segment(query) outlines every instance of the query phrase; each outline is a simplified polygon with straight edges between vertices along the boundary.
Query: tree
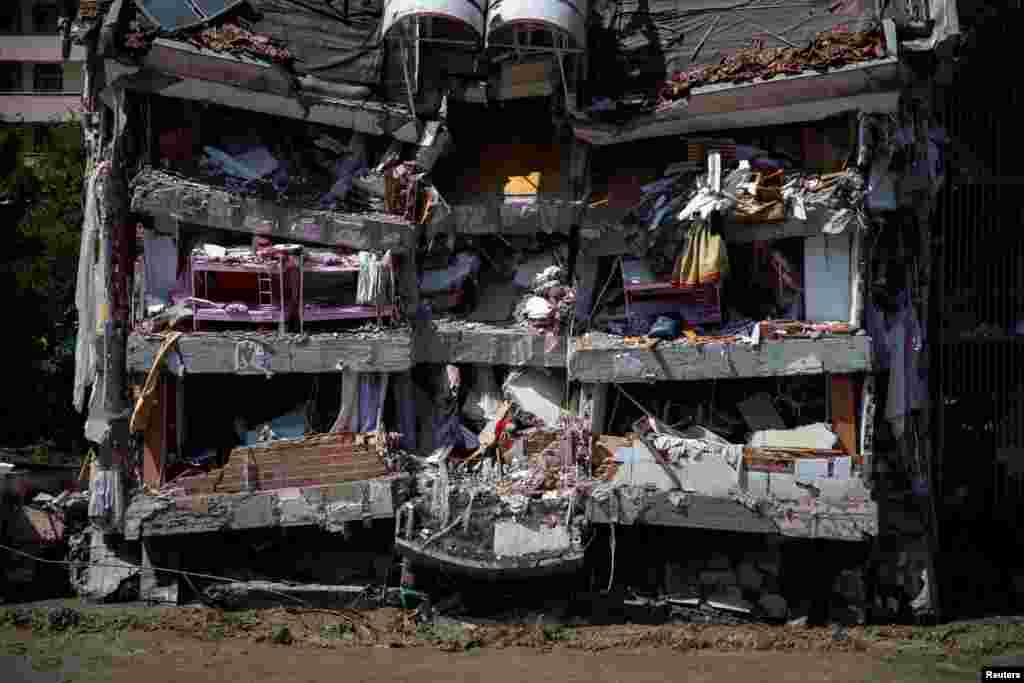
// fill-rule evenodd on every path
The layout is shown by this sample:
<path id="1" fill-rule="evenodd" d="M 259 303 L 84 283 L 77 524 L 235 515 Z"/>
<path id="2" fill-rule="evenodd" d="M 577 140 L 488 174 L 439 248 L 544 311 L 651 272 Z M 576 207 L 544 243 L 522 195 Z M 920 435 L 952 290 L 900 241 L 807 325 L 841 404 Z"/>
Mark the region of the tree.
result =
<path id="1" fill-rule="evenodd" d="M 0 131 L 0 210 L 7 226 L 14 226 L 0 255 L 0 291 L 11 293 L 5 312 L 9 368 L 13 366 L 13 382 L 5 383 L 10 393 L 4 403 L 11 407 L 0 429 L 0 444 L 20 445 L 50 438 L 67 447 L 77 440 L 82 420 L 75 414 L 70 401 L 73 372 L 73 338 L 75 331 L 74 293 L 81 227 L 84 160 L 80 128 L 76 122 L 47 127 L 43 143 L 31 157 L 23 153 L 21 141 L 25 129 L 9 128 Z"/>

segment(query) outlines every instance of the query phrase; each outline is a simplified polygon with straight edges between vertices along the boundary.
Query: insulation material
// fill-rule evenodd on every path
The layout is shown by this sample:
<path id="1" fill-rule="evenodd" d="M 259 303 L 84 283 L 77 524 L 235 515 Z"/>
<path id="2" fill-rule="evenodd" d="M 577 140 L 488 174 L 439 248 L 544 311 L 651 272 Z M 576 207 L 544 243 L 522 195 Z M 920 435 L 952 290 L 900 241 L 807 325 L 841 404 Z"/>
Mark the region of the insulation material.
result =
<path id="1" fill-rule="evenodd" d="M 564 382 L 555 376 L 540 370 L 529 369 L 511 374 L 504 384 L 504 393 L 522 410 L 533 415 L 543 422 L 545 426 L 556 429 L 560 426 L 561 406 L 564 390 Z"/>
<path id="2" fill-rule="evenodd" d="M 827 424 L 817 423 L 787 430 L 766 430 L 755 432 L 751 435 L 749 442 L 750 447 L 765 448 L 792 448 L 822 450 L 830 450 L 836 447 L 839 439 Z"/>
<path id="3" fill-rule="evenodd" d="M 837 236 L 813 235 L 804 240 L 805 302 L 807 320 L 814 322 L 845 321 L 849 319 L 851 292 L 850 282 L 851 256 L 851 234 L 847 233 Z"/>

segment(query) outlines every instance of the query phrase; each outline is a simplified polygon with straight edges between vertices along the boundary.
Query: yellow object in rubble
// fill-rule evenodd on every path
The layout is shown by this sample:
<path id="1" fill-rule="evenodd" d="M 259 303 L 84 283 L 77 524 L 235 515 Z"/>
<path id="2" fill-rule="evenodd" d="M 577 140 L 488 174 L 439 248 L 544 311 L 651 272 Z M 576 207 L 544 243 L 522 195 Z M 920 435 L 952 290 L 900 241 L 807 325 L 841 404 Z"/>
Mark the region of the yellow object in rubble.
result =
<path id="1" fill-rule="evenodd" d="M 721 282 L 728 275 L 729 265 L 725 241 L 720 234 L 714 232 L 705 224 L 692 227 L 685 252 L 678 257 L 673 273 L 672 282 L 676 287 L 693 288 Z"/>
<path id="2" fill-rule="evenodd" d="M 542 177 L 541 172 L 534 172 L 526 176 L 517 176 L 509 177 L 504 186 L 504 194 L 509 195 L 534 195 L 538 193 Z"/>

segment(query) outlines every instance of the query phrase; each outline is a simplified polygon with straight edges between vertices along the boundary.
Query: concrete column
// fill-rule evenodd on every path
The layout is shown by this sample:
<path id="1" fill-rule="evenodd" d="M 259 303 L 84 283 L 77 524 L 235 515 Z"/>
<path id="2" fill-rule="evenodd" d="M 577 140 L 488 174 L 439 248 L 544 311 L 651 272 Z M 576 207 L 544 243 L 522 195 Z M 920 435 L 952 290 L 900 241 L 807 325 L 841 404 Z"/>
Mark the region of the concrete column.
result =
<path id="1" fill-rule="evenodd" d="M 585 383 L 580 386 L 579 416 L 591 419 L 591 432 L 596 435 L 603 433 L 606 426 L 608 385 L 603 383 Z"/>

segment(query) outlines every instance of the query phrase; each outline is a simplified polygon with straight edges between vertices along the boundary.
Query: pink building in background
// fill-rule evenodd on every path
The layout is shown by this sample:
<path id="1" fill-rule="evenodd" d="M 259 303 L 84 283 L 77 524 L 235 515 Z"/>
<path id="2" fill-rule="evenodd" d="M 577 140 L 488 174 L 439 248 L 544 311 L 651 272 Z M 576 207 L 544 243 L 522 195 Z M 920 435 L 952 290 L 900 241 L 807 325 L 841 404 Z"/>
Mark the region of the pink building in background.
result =
<path id="1" fill-rule="evenodd" d="M 68 16 L 75 8 L 66 11 L 62 0 L 7 0 L 0 4 L 0 122 L 5 125 L 58 123 L 81 111 L 80 99 L 85 54 L 83 46 L 74 46 L 65 61 L 59 27 L 62 16 Z"/>

